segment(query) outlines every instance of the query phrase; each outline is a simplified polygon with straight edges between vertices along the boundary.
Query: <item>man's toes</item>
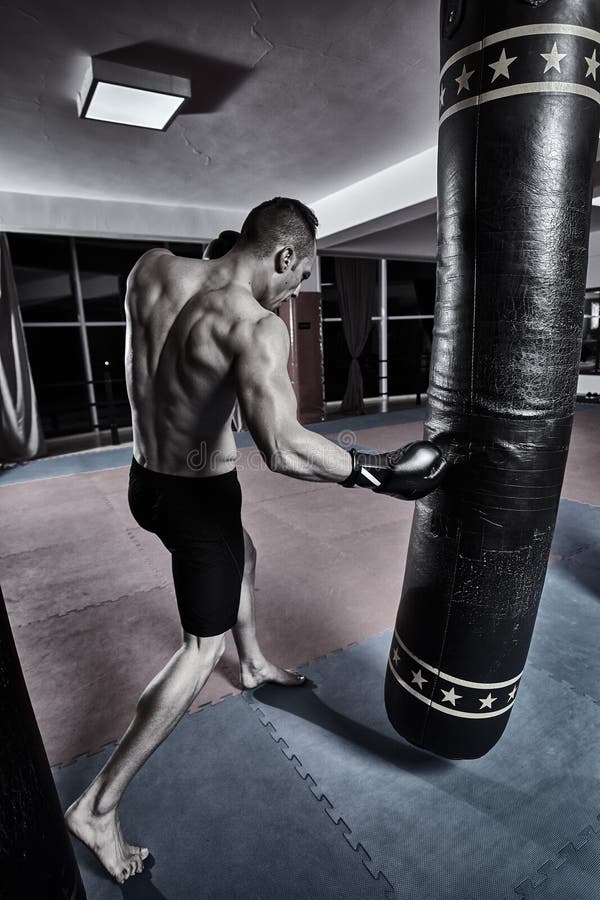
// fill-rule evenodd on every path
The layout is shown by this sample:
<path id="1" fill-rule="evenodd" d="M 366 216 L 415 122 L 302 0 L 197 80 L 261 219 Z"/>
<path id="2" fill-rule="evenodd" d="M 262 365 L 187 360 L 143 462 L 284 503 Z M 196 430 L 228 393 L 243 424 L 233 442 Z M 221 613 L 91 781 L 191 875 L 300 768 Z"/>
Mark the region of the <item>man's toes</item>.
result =
<path id="1" fill-rule="evenodd" d="M 132 873 L 131 871 L 132 863 L 129 862 L 122 866 L 120 873 L 119 883 L 123 884 L 129 878 Z"/>
<path id="2" fill-rule="evenodd" d="M 148 857 L 149 853 L 148 848 L 144 848 L 137 846 L 130 846 L 129 851 L 130 855 L 139 861 L 140 865 L 137 870 L 139 872 L 143 870 L 143 861 Z"/>
<path id="3" fill-rule="evenodd" d="M 288 677 L 288 681 L 292 681 L 298 684 L 304 683 L 306 680 L 306 676 L 299 673 L 293 670 L 285 669 L 284 671 L 287 677 Z"/>

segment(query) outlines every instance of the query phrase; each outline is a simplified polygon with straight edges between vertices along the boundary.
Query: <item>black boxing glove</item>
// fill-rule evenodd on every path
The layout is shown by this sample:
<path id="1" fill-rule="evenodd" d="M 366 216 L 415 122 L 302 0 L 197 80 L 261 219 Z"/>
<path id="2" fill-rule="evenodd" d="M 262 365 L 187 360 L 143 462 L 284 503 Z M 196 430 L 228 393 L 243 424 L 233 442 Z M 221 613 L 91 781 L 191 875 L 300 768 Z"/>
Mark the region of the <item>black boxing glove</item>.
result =
<path id="1" fill-rule="evenodd" d="M 379 454 L 364 453 L 351 448 L 353 468 L 349 477 L 341 484 L 345 487 L 367 487 L 378 493 L 382 493 L 408 500 L 415 500 L 427 495 L 436 489 L 446 474 L 447 463 L 439 448 L 432 442 L 421 441 L 410 443 L 396 451 Z"/>

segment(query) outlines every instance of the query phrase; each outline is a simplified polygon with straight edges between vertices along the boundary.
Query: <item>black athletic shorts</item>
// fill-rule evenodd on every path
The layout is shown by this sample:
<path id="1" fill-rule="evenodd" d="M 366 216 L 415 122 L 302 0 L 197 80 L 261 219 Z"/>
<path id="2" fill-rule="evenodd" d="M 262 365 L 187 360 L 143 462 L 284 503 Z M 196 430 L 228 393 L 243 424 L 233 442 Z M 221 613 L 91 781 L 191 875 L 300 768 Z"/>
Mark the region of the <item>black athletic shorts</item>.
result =
<path id="1" fill-rule="evenodd" d="M 171 553 L 173 577 L 181 623 L 186 632 L 199 636 L 212 636 L 227 632 L 237 621 L 244 561 L 244 543 L 241 519 L 241 491 L 236 470 L 221 475 L 199 478 L 157 473 L 142 466 L 133 458 L 130 471 L 128 500 L 131 512 L 141 528 L 156 534 Z"/>

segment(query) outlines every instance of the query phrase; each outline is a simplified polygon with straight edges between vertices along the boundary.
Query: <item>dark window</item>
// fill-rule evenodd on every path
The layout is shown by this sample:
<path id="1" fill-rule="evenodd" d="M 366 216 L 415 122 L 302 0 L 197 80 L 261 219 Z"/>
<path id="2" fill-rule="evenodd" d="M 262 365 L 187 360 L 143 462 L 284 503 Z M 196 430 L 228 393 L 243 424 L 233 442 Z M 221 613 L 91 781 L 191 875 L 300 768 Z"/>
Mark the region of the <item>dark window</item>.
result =
<path id="1" fill-rule="evenodd" d="M 434 310 L 436 283 L 436 265 L 431 263 L 420 263 L 391 260 L 387 263 L 388 297 L 388 316 L 405 315 L 432 315 Z"/>
<path id="2" fill-rule="evenodd" d="M 392 321 L 388 323 L 388 395 L 414 394 L 418 392 L 426 392 L 428 386 L 433 324 L 433 319 L 418 319 L 402 321 Z"/>
<path id="3" fill-rule="evenodd" d="M 359 362 L 363 378 L 363 385 L 364 397 L 375 397 L 380 395 L 379 370 L 379 342 L 378 327 L 377 323 L 373 323 L 371 331 L 364 348 L 363 352 L 359 358 Z"/>
<path id="4" fill-rule="evenodd" d="M 322 286 L 330 283 L 335 284 L 335 266 L 333 257 L 321 256 L 319 258 L 320 278 Z"/>
<path id="5" fill-rule="evenodd" d="M 341 314 L 339 302 L 339 294 L 336 285 L 327 285 L 322 287 L 322 312 L 323 318 L 340 318 Z"/>
<path id="6" fill-rule="evenodd" d="M 128 274 L 142 254 L 156 246 L 158 242 L 134 242 L 99 239 L 76 239 L 76 246 L 85 316 L 88 321 L 124 321 L 124 299 Z"/>
<path id="7" fill-rule="evenodd" d="M 26 327 L 25 332 L 29 358 L 43 430 L 46 437 L 89 431 L 92 427 L 83 362 L 80 332 L 78 327 Z"/>
<path id="8" fill-rule="evenodd" d="M 108 428 L 111 420 L 116 421 L 119 426 L 131 424 L 131 414 L 126 390 L 124 365 L 125 345 L 125 328 L 121 326 L 88 327 L 88 341 L 98 409 L 99 423 L 101 428 Z M 112 391 L 113 411 L 109 407 L 110 396 L 106 381 L 109 376 Z"/>
<path id="9" fill-rule="evenodd" d="M 388 317 L 403 316 L 412 318 L 388 321 L 388 395 L 413 394 L 426 391 L 428 384 L 436 284 L 436 267 L 434 263 L 387 260 Z M 345 390 L 350 356 L 345 343 L 341 324 L 324 322 L 324 360 L 326 400 L 340 400 Z M 363 376 L 365 397 L 379 396 L 381 392 L 379 376 L 379 344 L 378 323 L 374 322 L 367 344 L 359 360 Z M 336 284 L 335 258 L 323 256 L 320 260 L 323 318 L 340 317 L 339 296 Z"/>
<path id="10" fill-rule="evenodd" d="M 29 235 L 9 235 L 9 242 L 33 377 L 44 434 L 49 437 L 90 431 L 94 427 L 83 360 L 82 339 L 72 285 L 71 238 Z M 124 383 L 124 298 L 127 276 L 141 255 L 161 242 L 128 241 L 76 238 L 74 242 L 80 277 L 85 316 L 88 323 L 119 322 L 123 325 L 110 326 L 89 324 L 86 330 L 91 359 L 93 384 L 96 394 L 96 410 L 101 427 L 106 427 L 115 416 L 109 416 L 105 361 L 109 361 L 116 419 L 119 424 L 130 424 L 130 414 Z M 59 323 L 37 328 L 34 322 Z"/>
<path id="11" fill-rule="evenodd" d="M 341 323 L 331 323 L 323 322 L 323 343 L 325 395 L 325 401 L 337 401 L 342 399 L 346 388 L 349 367 L 351 359 L 347 346 Z"/>
<path id="12" fill-rule="evenodd" d="M 71 268 L 68 239 L 61 237 L 45 237 L 29 235 L 10 235 L 9 244 L 23 322 L 77 321 L 77 311 L 73 295 L 70 276 Z"/>
<path id="13" fill-rule="evenodd" d="M 323 322 L 323 342 L 325 397 L 325 401 L 341 401 L 345 392 L 348 378 L 348 372 L 351 359 L 341 323 Z M 359 359 L 363 380 L 364 397 L 374 397 L 380 393 L 379 384 L 379 360 L 377 327 L 375 323 Z"/>
<path id="14" fill-rule="evenodd" d="M 339 301 L 339 296 L 335 278 L 335 266 L 333 257 L 320 257 L 320 271 L 322 306 L 322 312 L 323 318 L 333 318 L 341 316 Z"/>

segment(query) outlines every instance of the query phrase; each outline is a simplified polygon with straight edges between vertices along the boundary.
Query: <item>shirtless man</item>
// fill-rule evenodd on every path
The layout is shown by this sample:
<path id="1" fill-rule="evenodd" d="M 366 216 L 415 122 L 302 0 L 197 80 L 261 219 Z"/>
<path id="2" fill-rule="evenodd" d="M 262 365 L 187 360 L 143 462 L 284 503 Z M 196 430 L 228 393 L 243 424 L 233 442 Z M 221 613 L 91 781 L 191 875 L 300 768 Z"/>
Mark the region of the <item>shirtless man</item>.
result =
<path id="1" fill-rule="evenodd" d="M 445 461 L 435 445 L 419 441 L 391 454 L 373 455 L 349 452 L 297 423 L 295 397 L 288 374 L 289 338 L 285 324 L 274 312 L 286 300 L 297 295 L 303 280 L 309 277 L 315 252 L 316 219 L 312 211 L 296 200 L 276 198 L 250 211 L 235 247 L 221 259 L 202 261 L 180 258 L 163 249 L 150 250 L 137 263 L 127 281 L 126 375 L 133 420 L 134 445 L 129 488 L 130 509 L 140 526 L 157 534 L 171 554 L 174 585 L 183 632 L 182 646 L 143 691 L 130 726 L 106 765 L 66 814 L 67 827 L 90 848 L 119 884 L 142 869 L 149 850 L 126 843 L 119 825 L 118 804 L 131 779 L 178 722 L 209 677 L 225 648 L 225 633 L 231 628 L 239 654 L 242 686 L 249 690 L 268 680 L 286 685 L 300 685 L 305 678 L 268 662 L 260 650 L 255 631 L 254 589 L 255 549 L 241 522 L 241 495 L 235 467 L 236 447 L 230 421 L 236 397 L 261 455 L 272 471 L 307 480 L 362 486 L 410 499 L 429 493 L 442 479 Z"/>

